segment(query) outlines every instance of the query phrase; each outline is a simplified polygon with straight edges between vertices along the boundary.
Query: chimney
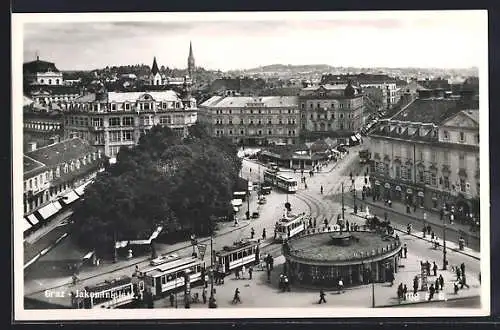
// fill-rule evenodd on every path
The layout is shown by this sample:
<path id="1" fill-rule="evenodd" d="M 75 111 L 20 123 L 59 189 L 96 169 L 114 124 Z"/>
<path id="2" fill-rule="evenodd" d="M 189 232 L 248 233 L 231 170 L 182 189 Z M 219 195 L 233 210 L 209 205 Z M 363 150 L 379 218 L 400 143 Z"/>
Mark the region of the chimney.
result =
<path id="1" fill-rule="evenodd" d="M 34 142 L 29 142 L 28 144 L 29 148 L 29 152 L 34 151 L 37 149 L 37 143 L 33 141 Z"/>

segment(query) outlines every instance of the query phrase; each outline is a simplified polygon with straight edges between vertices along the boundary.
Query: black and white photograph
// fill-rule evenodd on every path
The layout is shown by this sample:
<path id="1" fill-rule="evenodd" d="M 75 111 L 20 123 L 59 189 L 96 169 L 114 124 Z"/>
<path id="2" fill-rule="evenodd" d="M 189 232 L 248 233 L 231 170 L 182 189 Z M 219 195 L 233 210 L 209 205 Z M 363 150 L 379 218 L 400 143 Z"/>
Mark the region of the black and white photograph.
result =
<path id="1" fill-rule="evenodd" d="M 488 87 L 488 14 L 486 10 L 423 11 L 152 13 L 12 14 L 13 174 L 14 319 L 23 321 L 246 318 L 484 316 L 490 313 Z"/>

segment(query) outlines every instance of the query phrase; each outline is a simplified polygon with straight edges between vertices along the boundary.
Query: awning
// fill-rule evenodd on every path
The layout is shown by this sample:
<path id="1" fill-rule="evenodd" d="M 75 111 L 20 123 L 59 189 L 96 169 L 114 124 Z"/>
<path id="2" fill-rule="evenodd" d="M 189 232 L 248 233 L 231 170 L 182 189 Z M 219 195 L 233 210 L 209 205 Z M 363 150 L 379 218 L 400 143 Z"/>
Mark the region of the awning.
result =
<path id="1" fill-rule="evenodd" d="M 31 229 L 32 226 L 31 225 L 27 219 L 25 218 L 24 217 L 23 226 L 23 233 L 30 229 Z"/>
<path id="2" fill-rule="evenodd" d="M 354 142 L 357 142 L 357 140 L 355 136 L 354 135 L 349 138 Z"/>
<path id="3" fill-rule="evenodd" d="M 390 188 L 390 184 L 389 183 L 385 183 L 384 187 L 388 189 Z"/>
<path id="4" fill-rule="evenodd" d="M 38 220 L 34 214 L 31 214 L 27 216 L 27 217 L 29 221 L 32 225 L 36 225 L 39 221 Z"/>
<path id="5" fill-rule="evenodd" d="M 395 189 L 397 191 L 401 191 L 401 187 L 400 186 L 396 186 Z"/>
<path id="6" fill-rule="evenodd" d="M 421 191 L 419 191 L 417 195 L 420 197 L 424 197 L 424 193 Z"/>
<path id="7" fill-rule="evenodd" d="M 412 190 L 408 188 L 406 192 L 408 194 L 412 194 L 413 193 Z"/>
<path id="8" fill-rule="evenodd" d="M 44 220 L 46 220 L 59 211 L 58 210 L 53 204 L 54 203 L 50 203 L 37 210 L 37 212 L 41 215 Z"/>
<path id="9" fill-rule="evenodd" d="M 92 180 L 89 181 L 82 185 L 76 188 L 75 191 L 78 195 L 82 196 L 84 193 L 85 188 L 94 181 Z"/>
<path id="10" fill-rule="evenodd" d="M 54 206 L 58 211 L 62 209 L 62 206 L 59 201 L 54 201 L 52 202 Z"/>
<path id="11" fill-rule="evenodd" d="M 62 200 L 64 204 L 69 204 L 75 201 L 80 198 L 75 192 L 74 190 L 69 191 L 69 192 L 62 196 L 63 198 Z"/>
<path id="12" fill-rule="evenodd" d="M 358 140 L 361 140 L 361 135 L 358 133 L 355 135 Z"/>

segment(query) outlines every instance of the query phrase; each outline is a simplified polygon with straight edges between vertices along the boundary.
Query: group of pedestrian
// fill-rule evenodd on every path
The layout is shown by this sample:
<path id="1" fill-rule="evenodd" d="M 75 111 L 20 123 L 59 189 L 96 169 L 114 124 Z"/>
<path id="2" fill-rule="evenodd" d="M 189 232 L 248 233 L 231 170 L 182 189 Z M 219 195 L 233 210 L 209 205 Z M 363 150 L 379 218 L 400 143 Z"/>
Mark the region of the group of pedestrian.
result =
<path id="1" fill-rule="evenodd" d="M 244 265 L 240 267 L 235 269 L 235 279 L 245 279 L 246 270 L 247 271 L 248 271 L 249 276 L 249 280 L 252 280 L 253 271 L 253 267 L 251 266 L 248 267 L 248 270 Z"/>
<path id="2" fill-rule="evenodd" d="M 274 263 L 274 259 L 269 253 L 264 259 L 265 263 L 266 263 L 267 281 L 270 282 L 271 280 L 271 273 L 273 269 Z"/>
<path id="3" fill-rule="evenodd" d="M 279 289 L 283 291 L 283 292 L 287 291 L 290 292 L 291 290 L 290 285 L 290 281 L 287 275 L 283 274 L 280 274 L 279 283 Z"/>
<path id="4" fill-rule="evenodd" d="M 468 285 L 466 280 L 465 265 L 463 262 L 459 267 L 455 267 L 456 276 L 456 280 L 454 283 L 454 293 L 457 294 L 459 289 L 463 289 L 465 285 L 465 287 L 470 288 L 470 286 Z"/>

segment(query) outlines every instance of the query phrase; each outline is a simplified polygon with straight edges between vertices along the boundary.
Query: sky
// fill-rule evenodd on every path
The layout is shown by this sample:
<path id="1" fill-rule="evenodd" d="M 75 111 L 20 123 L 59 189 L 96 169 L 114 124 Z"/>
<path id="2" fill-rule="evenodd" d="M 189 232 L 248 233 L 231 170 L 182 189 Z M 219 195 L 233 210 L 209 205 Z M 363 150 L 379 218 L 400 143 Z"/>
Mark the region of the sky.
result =
<path id="1" fill-rule="evenodd" d="M 190 16 L 181 14 L 124 15 L 86 14 L 74 16 L 67 14 L 51 16 L 37 14 L 23 19 L 23 62 L 35 60 L 37 52 L 41 59 L 54 62 L 60 70 L 86 70 L 116 65 L 143 64 L 151 65 L 155 55 L 159 66 L 186 68 L 190 41 L 192 40 L 196 66 L 224 71 L 236 69 L 247 69 L 270 64 L 323 64 L 346 67 L 414 67 L 465 68 L 479 65 L 487 46 L 487 15 L 480 11 L 445 11 L 439 12 L 371 12 L 355 13 L 337 12 L 276 14 L 272 13 L 252 13 L 227 15 L 207 14 Z"/>

